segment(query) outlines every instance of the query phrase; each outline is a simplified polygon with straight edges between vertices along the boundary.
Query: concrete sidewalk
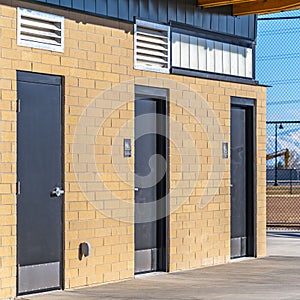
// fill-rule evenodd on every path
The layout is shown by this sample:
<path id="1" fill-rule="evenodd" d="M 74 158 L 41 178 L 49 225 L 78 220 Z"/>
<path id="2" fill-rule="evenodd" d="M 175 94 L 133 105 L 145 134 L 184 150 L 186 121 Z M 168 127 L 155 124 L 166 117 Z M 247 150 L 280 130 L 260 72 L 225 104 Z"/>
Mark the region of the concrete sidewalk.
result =
<path id="1" fill-rule="evenodd" d="M 182 300 L 195 299 L 222 299 L 227 300 L 261 299 L 265 300 L 284 299 L 300 299 L 300 257 L 294 256 L 273 256 L 262 259 L 255 259 L 243 260 L 220 266 L 210 267 L 190 271 L 178 272 L 170 274 L 164 273 L 139 276 L 135 279 L 122 282 L 102 285 L 97 287 L 80 289 L 68 291 L 62 291 L 32 296 L 25 296 L 21 299 L 40 300 L 61 300 L 82 299 L 86 300 L 103 299 L 111 300 L 116 299 L 120 300 L 139 299 L 178 299 Z M 273 233 L 268 236 L 269 248 L 268 250 L 277 254 L 288 253 L 288 248 L 292 254 L 294 249 L 300 249 L 292 246 L 298 245 L 300 238 L 299 231 L 298 234 L 294 234 L 289 238 L 278 233 Z M 277 234 L 282 240 L 277 243 L 276 238 Z M 271 246 L 275 243 L 274 250 Z"/>
<path id="2" fill-rule="evenodd" d="M 300 231 L 282 230 L 273 231 L 275 230 L 271 231 L 267 231 L 267 255 L 270 256 L 300 256 Z"/>

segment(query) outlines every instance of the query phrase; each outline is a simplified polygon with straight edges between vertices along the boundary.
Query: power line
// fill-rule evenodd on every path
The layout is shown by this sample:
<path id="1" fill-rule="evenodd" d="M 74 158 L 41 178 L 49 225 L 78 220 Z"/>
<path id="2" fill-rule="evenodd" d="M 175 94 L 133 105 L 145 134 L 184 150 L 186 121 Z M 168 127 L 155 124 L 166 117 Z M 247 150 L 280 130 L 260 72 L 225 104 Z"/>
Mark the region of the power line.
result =
<path id="1" fill-rule="evenodd" d="M 266 124 L 299 124 L 300 122 L 300 121 L 266 121 Z"/>
<path id="2" fill-rule="evenodd" d="M 268 107 L 269 106 L 274 105 L 279 105 L 294 104 L 300 104 L 300 99 L 296 99 L 298 100 L 281 101 L 267 102 Z"/>
<path id="3" fill-rule="evenodd" d="M 297 19 L 300 19 L 300 16 L 293 16 L 289 17 L 273 17 L 275 18 L 269 17 L 270 18 L 266 17 L 259 18 L 256 20 L 261 21 L 266 21 L 281 20 Z"/>
<path id="4" fill-rule="evenodd" d="M 270 80 L 266 82 L 266 84 L 271 85 L 278 85 L 293 84 L 300 83 L 300 78 L 293 78 L 295 79 L 291 79 L 277 80 Z"/>
<path id="5" fill-rule="evenodd" d="M 270 55 L 257 57 L 257 59 L 255 60 L 260 61 L 272 60 L 283 59 L 288 59 L 295 58 L 299 57 L 300 59 L 300 53 L 291 53 L 287 54 L 275 55 Z"/>
<path id="6" fill-rule="evenodd" d="M 300 27 L 292 27 L 294 28 L 289 28 L 277 29 L 267 30 L 259 31 L 259 36 L 263 36 L 276 35 L 285 34 L 294 33 L 298 33 L 300 28 Z"/>

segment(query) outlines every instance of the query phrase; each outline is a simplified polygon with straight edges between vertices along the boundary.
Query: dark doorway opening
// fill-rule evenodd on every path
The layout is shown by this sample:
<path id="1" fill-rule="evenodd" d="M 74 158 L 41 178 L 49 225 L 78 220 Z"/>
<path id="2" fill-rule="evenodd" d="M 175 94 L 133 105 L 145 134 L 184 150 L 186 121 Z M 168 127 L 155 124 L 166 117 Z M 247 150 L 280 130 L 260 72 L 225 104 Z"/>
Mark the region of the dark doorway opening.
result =
<path id="1" fill-rule="evenodd" d="M 168 130 L 167 113 L 168 115 L 167 90 L 140 86 L 136 86 L 135 107 L 135 273 L 141 273 L 157 271 L 168 271 L 168 179 L 168 141 L 167 136 Z"/>
<path id="2" fill-rule="evenodd" d="M 231 258 L 250 256 L 255 256 L 255 170 L 255 107 L 254 100 L 241 98 L 232 97 L 231 102 Z"/>

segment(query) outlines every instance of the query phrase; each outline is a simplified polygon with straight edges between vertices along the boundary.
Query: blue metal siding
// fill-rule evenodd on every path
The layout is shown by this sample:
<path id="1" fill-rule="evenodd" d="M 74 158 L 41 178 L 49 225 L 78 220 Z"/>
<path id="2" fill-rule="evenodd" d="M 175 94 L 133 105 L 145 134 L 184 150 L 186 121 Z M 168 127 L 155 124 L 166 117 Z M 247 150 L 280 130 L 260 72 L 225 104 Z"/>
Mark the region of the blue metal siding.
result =
<path id="1" fill-rule="evenodd" d="M 256 28 L 255 24 L 256 20 L 254 15 L 239 17 L 235 17 L 231 16 L 231 6 L 208 9 L 203 9 L 196 6 L 196 0 L 170 0 L 166 1 L 154 0 L 31 0 L 33 1 L 46 3 L 87 12 L 104 16 L 132 22 L 135 17 L 151 21 L 165 23 L 173 21 L 213 31 L 240 36 L 254 40 L 256 37 Z"/>
<path id="2" fill-rule="evenodd" d="M 98 14 L 103 15 L 107 15 L 107 0 L 100 0 L 96 1 L 96 8 L 95 13 Z"/>
<path id="3" fill-rule="evenodd" d="M 168 21 L 168 5 L 167 1 L 158 1 L 159 6 L 158 9 L 158 15 L 157 19 L 160 20 L 161 20 L 162 23 L 167 23 Z"/>
<path id="4" fill-rule="evenodd" d="M 72 0 L 72 8 L 79 10 L 84 10 L 84 4 L 83 6 L 84 2 L 81 0 Z"/>

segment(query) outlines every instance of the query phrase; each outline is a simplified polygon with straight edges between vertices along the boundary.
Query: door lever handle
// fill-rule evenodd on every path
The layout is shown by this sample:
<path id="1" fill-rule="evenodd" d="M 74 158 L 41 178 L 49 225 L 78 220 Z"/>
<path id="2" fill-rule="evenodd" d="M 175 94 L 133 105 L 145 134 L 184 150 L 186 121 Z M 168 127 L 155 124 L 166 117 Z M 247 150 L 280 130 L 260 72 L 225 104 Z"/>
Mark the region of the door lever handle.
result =
<path id="1" fill-rule="evenodd" d="M 55 187 L 51 193 L 51 195 L 55 197 L 59 197 L 63 195 L 64 194 L 64 190 L 63 189 L 59 187 Z"/>
<path id="2" fill-rule="evenodd" d="M 139 191 L 139 189 L 140 188 L 136 187 L 135 186 L 134 191 Z"/>

